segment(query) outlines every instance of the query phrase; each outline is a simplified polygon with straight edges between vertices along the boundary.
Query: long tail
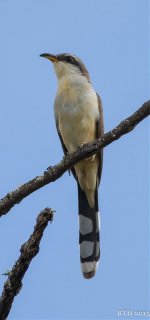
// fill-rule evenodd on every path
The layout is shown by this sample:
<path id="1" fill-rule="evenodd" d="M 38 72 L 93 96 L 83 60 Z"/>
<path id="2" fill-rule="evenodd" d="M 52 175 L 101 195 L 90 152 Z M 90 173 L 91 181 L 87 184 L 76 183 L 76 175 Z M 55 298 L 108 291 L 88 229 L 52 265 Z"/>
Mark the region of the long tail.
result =
<path id="1" fill-rule="evenodd" d="M 96 187 L 95 194 L 95 204 L 94 209 L 90 207 L 84 191 L 83 191 L 78 182 L 78 193 L 79 215 L 79 226 L 80 230 L 79 233 L 80 255 L 81 267 L 84 278 L 89 279 L 93 277 L 95 275 L 98 264 L 98 262 L 100 258 L 100 254 L 99 231 L 99 222 L 98 199 L 98 191 Z"/>

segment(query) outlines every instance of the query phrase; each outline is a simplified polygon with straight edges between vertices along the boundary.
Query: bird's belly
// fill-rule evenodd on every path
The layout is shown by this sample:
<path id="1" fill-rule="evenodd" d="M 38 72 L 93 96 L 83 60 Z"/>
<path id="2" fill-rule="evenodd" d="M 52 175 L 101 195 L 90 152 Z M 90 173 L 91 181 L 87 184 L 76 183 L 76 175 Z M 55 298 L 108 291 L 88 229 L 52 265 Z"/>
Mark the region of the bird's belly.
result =
<path id="1" fill-rule="evenodd" d="M 96 123 L 99 119 L 99 112 L 98 101 L 97 96 L 94 90 L 87 84 L 82 87 L 82 83 L 77 83 L 76 87 L 68 86 L 66 90 L 63 86 L 63 90 L 61 92 L 59 91 L 56 97 L 55 104 L 55 112 L 58 123 L 59 130 L 63 141 L 69 153 L 74 152 L 80 146 L 84 143 L 87 143 L 96 138 Z M 95 156 L 94 160 L 86 159 L 82 160 L 77 164 L 75 166 L 75 170 L 79 183 L 81 187 L 85 192 L 91 208 L 94 204 L 94 200 L 95 190 L 97 178 L 98 164 L 99 160 L 98 156 Z"/>
<path id="2" fill-rule="evenodd" d="M 65 122 L 63 119 L 60 123 L 60 129 L 62 136 L 64 142 L 67 148 L 70 153 L 74 151 L 80 146 L 84 143 L 86 143 L 94 139 L 95 137 L 95 125 L 90 123 L 92 122 L 87 119 L 80 119 L 77 117 L 69 118 L 71 117 L 66 117 Z"/>
<path id="3" fill-rule="evenodd" d="M 59 115 L 59 126 L 63 141 L 67 148 L 69 152 L 69 153 L 74 152 L 77 148 L 83 144 L 95 139 L 96 137 L 96 121 L 98 118 L 98 104 L 92 105 L 91 106 L 88 102 L 83 104 L 79 103 L 75 104 L 69 104 L 64 105 Z"/>

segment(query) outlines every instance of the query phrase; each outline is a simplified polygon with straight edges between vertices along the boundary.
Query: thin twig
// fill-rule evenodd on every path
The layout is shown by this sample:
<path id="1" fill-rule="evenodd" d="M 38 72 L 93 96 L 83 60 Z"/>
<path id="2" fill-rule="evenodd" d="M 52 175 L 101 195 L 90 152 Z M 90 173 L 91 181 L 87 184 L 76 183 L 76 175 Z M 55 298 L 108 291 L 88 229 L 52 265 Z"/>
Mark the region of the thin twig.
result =
<path id="1" fill-rule="evenodd" d="M 37 254 L 39 251 L 39 245 L 44 231 L 47 226 L 49 221 L 52 222 L 53 216 L 53 212 L 50 208 L 45 208 L 38 216 L 36 222 L 36 226 L 35 224 L 34 230 L 28 241 L 24 243 L 21 247 L 20 252 L 21 252 L 20 256 L 16 262 L 12 269 L 8 274 L 8 278 L 4 285 L 2 295 L 0 298 L 0 320 L 5 320 L 7 317 L 9 313 L 12 306 L 13 301 L 16 295 L 18 294 L 22 287 L 22 280 L 32 260 Z"/>
<path id="2" fill-rule="evenodd" d="M 150 115 L 150 100 L 143 104 L 141 108 L 139 108 L 136 112 L 126 119 L 124 120 L 117 126 L 112 130 L 105 134 L 100 138 L 80 148 L 75 152 L 71 154 L 64 157 L 62 161 L 56 165 L 47 169 L 42 175 L 35 178 L 24 184 L 15 190 L 8 193 L 5 197 L 1 199 L 0 204 L 0 216 L 5 215 L 15 204 L 19 203 L 26 197 L 35 191 L 44 186 L 54 181 L 63 175 L 65 171 L 66 171 L 75 165 L 79 161 L 82 159 L 92 155 L 95 153 L 99 152 L 99 150 L 105 147 L 125 134 L 126 134 L 133 130 L 138 123 L 139 123 L 145 118 Z"/>

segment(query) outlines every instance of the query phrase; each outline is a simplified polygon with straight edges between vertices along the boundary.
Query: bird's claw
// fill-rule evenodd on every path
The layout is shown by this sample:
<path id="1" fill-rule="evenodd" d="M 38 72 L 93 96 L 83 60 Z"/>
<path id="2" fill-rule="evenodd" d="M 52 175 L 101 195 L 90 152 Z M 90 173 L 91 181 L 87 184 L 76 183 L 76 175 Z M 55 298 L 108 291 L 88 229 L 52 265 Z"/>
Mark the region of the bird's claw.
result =
<path id="1" fill-rule="evenodd" d="M 95 155 L 96 157 L 95 153 L 94 155 L 90 156 L 87 158 L 84 159 L 87 161 L 89 161 L 89 159 L 92 163 L 95 159 Z M 83 141 L 80 146 L 81 149 L 83 146 L 84 146 L 89 142 L 87 141 Z"/>

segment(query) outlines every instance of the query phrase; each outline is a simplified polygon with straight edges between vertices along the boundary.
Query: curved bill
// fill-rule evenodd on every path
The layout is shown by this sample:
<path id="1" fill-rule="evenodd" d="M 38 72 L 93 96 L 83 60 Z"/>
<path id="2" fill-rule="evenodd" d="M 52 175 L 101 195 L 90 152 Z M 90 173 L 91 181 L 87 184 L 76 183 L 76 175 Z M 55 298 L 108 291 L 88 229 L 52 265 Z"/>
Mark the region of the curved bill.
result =
<path id="1" fill-rule="evenodd" d="M 40 57 L 42 57 L 46 58 L 51 61 L 53 62 L 57 62 L 58 60 L 57 61 L 57 56 L 52 54 L 46 53 L 42 53 L 44 54 L 40 54 Z"/>

